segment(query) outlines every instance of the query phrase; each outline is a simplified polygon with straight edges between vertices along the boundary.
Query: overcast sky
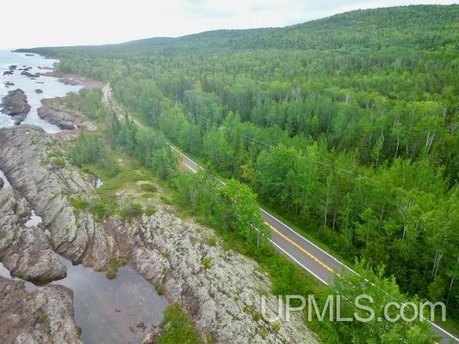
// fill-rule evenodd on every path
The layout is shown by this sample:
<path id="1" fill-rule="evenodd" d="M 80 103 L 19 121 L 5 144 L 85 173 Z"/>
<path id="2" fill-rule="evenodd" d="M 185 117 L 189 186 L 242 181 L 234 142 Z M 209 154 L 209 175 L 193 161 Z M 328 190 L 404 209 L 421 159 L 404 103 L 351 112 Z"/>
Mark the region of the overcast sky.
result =
<path id="1" fill-rule="evenodd" d="M 176 36 L 216 29 L 231 29 L 282 26 L 303 22 L 350 10 L 413 4 L 450 4 L 458 1 L 438 0 L 381 0 L 377 1 L 365 0 L 246 0 L 121 0 L 8 0 L 1 4 L 2 15 L 1 20 L 3 31 L 0 37 L 0 49 L 4 48 L 88 44 L 116 43 L 135 39 L 160 36 Z"/>

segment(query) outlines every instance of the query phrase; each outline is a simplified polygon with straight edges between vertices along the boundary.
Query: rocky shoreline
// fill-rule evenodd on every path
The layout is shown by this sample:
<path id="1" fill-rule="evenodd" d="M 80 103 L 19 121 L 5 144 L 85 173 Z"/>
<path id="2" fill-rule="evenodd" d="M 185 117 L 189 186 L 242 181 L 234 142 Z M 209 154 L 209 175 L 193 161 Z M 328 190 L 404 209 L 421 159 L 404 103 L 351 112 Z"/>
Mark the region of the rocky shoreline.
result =
<path id="1" fill-rule="evenodd" d="M 153 285 L 162 285 L 167 301 L 180 304 L 192 318 L 203 339 L 211 336 L 214 343 L 316 343 L 317 339 L 308 329 L 301 318 L 295 316 L 287 322 L 281 320 L 275 326 L 261 319 L 261 295 L 270 296 L 271 283 L 255 262 L 222 246 L 218 241 L 211 244 L 209 238 L 214 238 L 214 232 L 189 220 L 181 220 L 170 206 L 159 204 L 155 214 L 126 222 L 115 216 L 99 222 L 89 212 L 73 207 L 72 198 L 88 200 L 96 196 L 91 177 L 83 174 L 63 159 L 62 143 L 58 136 L 53 136 L 34 126 L 22 125 L 17 127 L 0 129 L 0 165 L 12 187 L 0 190 L 0 260 L 13 275 L 39 284 L 62 278 L 67 273 L 58 256 L 99 271 L 107 269 L 111 260 L 127 256 L 131 257 L 129 264 Z M 0 338 L 6 338 L 5 343 L 32 342 L 31 338 L 45 338 L 40 342 L 79 343 L 73 312 L 71 292 L 62 287 L 48 286 L 29 292 L 18 282 L 0 278 L 0 310 L 8 320 L 0 326 Z M 32 210 L 44 220 L 41 226 L 28 228 L 23 226 Z M 277 304 L 273 298 L 268 298 L 267 307 L 273 314 Z M 146 344 L 155 335 L 146 334 Z M 29 310 L 24 314 L 19 312 L 23 309 Z"/>
<path id="2" fill-rule="evenodd" d="M 61 98 L 52 98 L 50 99 L 44 99 L 41 101 L 42 105 L 37 111 L 39 117 L 44 120 L 52 124 L 57 126 L 63 130 L 72 130 L 76 129 L 83 128 L 89 131 L 93 131 L 97 129 L 97 127 L 85 119 L 83 115 L 76 112 L 68 110 L 64 105 Z"/>
<path id="3" fill-rule="evenodd" d="M 9 91 L 7 95 L 2 98 L 1 107 L 2 107 L 1 112 L 13 118 L 17 126 L 24 121 L 27 115 L 31 108 L 31 107 L 28 103 L 26 93 L 21 89 L 17 89 L 13 91 Z"/>

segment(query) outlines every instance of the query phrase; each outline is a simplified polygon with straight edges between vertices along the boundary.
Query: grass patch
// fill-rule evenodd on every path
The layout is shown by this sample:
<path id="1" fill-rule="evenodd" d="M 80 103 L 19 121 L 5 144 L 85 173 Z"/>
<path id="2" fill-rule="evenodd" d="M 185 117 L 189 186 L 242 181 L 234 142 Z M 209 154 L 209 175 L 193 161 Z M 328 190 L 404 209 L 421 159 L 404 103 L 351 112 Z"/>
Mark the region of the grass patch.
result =
<path id="1" fill-rule="evenodd" d="M 165 290 L 164 286 L 163 284 L 158 282 L 154 285 L 155 289 L 158 294 L 158 295 L 162 296 L 164 294 Z"/>
<path id="2" fill-rule="evenodd" d="M 205 270 L 207 270 L 211 268 L 213 264 L 212 258 L 207 256 L 202 259 L 202 264 Z"/>
<path id="3" fill-rule="evenodd" d="M 106 272 L 106 277 L 111 280 L 116 278 L 118 271 L 120 265 L 118 259 L 114 258 L 111 258 L 110 263 Z"/>
<path id="4" fill-rule="evenodd" d="M 144 183 L 140 185 L 141 190 L 148 193 L 155 193 L 157 190 L 157 186 L 153 184 L 148 183 Z"/>
<path id="5" fill-rule="evenodd" d="M 159 344 L 174 344 L 178 343 L 185 344 L 204 344 L 192 323 L 191 318 L 187 314 L 183 313 L 179 305 L 173 304 L 167 307 L 164 313 L 164 320 L 161 326 L 162 329 L 161 334 L 157 342 Z"/>

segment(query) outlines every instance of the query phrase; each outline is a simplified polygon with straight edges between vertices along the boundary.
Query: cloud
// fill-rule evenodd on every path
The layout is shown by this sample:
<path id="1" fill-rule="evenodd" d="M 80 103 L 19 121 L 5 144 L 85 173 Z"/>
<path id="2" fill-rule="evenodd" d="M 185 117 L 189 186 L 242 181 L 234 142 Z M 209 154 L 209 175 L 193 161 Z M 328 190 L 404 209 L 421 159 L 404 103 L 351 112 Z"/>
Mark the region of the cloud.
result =
<path id="1" fill-rule="evenodd" d="M 141 38 L 159 36 L 177 36 L 209 30 L 228 28 L 233 29 L 282 26 L 298 23 L 346 11 L 357 9 L 424 3 L 455 3 L 448 0 L 377 0 L 324 0 L 318 1 L 296 0 L 169 0 L 162 2 L 150 0 L 77 0 L 73 1 L 49 0 L 34 1 L 26 0 L 16 0 L 2 3 L 2 13 L 8 13 L 2 17 L 2 26 L 8 31 L 0 37 L 0 48 L 63 45 L 116 43 Z"/>

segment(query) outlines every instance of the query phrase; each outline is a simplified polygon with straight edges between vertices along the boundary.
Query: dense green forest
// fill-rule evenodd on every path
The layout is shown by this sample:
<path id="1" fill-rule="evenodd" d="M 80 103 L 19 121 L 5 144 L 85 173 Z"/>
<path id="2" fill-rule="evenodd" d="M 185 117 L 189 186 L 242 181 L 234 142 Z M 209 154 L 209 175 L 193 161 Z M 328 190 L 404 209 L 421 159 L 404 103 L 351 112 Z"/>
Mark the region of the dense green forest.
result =
<path id="1" fill-rule="evenodd" d="M 393 275 L 403 292 L 446 303 L 450 318 L 459 320 L 459 5 L 445 6 L 412 6 L 352 12 L 285 28 L 211 32 L 172 39 L 151 39 L 101 47 L 39 48 L 32 51 L 61 59 L 60 70 L 78 73 L 111 83 L 116 99 L 145 123 L 160 129 L 166 137 L 187 152 L 207 162 L 210 168 L 226 177 L 234 177 L 251 187 L 262 202 L 296 223 L 300 227 L 351 262 L 356 256 L 376 265 L 384 264 L 386 275 Z"/>

